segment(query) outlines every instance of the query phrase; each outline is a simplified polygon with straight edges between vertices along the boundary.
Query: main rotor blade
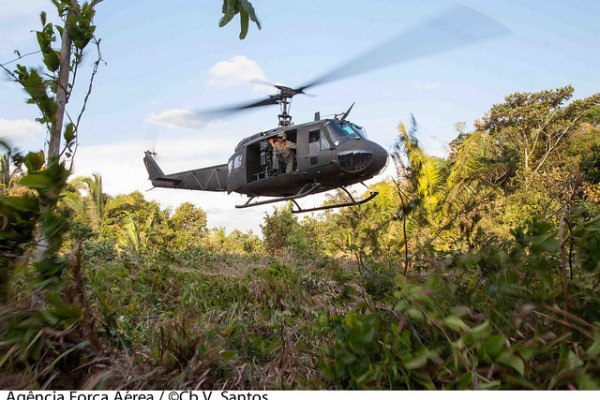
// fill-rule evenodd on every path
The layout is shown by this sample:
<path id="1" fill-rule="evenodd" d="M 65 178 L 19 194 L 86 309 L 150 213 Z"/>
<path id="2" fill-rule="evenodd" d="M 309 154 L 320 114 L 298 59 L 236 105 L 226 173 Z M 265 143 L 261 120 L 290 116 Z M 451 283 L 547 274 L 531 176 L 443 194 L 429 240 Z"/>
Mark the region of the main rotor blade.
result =
<path id="1" fill-rule="evenodd" d="M 196 112 L 199 116 L 212 118 L 219 117 L 253 108 L 271 105 L 277 105 L 284 98 L 290 98 L 297 94 L 303 93 L 300 89 L 295 89 L 280 85 L 275 85 L 265 82 L 260 81 L 260 82 L 274 87 L 279 90 L 279 94 L 274 94 L 265 99 L 226 107 L 209 110 L 204 110 Z M 255 83 L 259 83 L 256 80 Z"/>
<path id="2" fill-rule="evenodd" d="M 221 108 L 205 110 L 195 111 L 199 116 L 205 118 L 217 118 L 245 110 L 258 107 L 278 104 L 280 96 L 278 95 L 272 95 L 266 99 Z"/>
<path id="3" fill-rule="evenodd" d="M 472 43 L 493 38 L 509 33 L 508 29 L 498 22 L 479 12 L 462 5 L 455 5 L 432 19 L 394 37 L 390 40 L 343 64 L 299 88 L 300 91 L 319 85 L 342 79 L 387 66 L 405 62 L 466 45 Z"/>
<path id="4" fill-rule="evenodd" d="M 323 75 L 296 89 L 271 84 L 267 82 L 260 81 L 260 83 L 270 85 L 279 89 L 281 93 L 272 95 L 265 99 L 223 108 L 199 111 L 198 115 L 205 117 L 219 117 L 245 110 L 258 107 L 278 104 L 282 97 L 292 97 L 297 94 L 304 94 L 304 90 L 313 87 L 395 64 L 402 63 L 476 42 L 486 40 L 509 33 L 508 29 L 498 22 L 485 15 L 465 6 L 455 5 L 437 16 L 413 28 L 394 37 L 390 40 L 343 64 Z"/>

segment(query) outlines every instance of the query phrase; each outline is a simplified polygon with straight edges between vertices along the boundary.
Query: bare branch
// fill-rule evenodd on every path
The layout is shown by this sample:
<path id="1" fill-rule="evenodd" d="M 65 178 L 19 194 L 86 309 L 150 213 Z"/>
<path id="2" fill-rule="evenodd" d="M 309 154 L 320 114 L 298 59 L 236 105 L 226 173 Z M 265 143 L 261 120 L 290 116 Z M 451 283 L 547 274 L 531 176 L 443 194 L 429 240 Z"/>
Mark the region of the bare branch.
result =
<path id="1" fill-rule="evenodd" d="M 24 54 L 14 59 L 4 63 L 0 63 L 0 67 L 1 67 L 10 74 L 12 75 L 12 74 L 9 70 L 4 67 L 7 65 L 13 63 L 22 59 L 28 56 L 38 54 L 43 52 L 40 50 L 37 51 L 35 51 Z"/>
<path id="2" fill-rule="evenodd" d="M 89 6 L 90 8 L 94 8 L 97 4 L 101 3 L 104 0 L 95 0 L 91 1 Z"/>

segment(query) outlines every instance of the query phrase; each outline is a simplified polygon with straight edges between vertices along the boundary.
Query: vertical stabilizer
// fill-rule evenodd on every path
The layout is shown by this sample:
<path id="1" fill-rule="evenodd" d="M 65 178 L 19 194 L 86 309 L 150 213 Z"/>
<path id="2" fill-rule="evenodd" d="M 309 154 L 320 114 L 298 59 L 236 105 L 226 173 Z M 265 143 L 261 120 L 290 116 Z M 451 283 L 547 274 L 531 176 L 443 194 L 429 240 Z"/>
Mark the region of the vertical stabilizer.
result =
<path id="1" fill-rule="evenodd" d="M 165 176 L 165 175 L 152 156 L 154 154 L 149 151 L 145 151 L 144 162 L 146 168 L 149 176 L 149 180 L 156 180 L 157 178 L 161 178 Z"/>

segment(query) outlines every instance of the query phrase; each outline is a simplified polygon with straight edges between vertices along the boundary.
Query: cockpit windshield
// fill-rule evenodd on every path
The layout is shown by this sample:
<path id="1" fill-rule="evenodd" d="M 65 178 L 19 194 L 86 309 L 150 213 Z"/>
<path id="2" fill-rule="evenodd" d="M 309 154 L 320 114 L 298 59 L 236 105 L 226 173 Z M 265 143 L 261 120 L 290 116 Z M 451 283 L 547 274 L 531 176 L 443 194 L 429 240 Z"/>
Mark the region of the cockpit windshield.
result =
<path id="1" fill-rule="evenodd" d="M 367 137 L 366 133 L 364 129 L 348 121 L 333 121 L 328 124 L 328 126 L 331 136 L 335 143 L 337 145 L 348 140 L 360 138 L 366 139 Z"/>

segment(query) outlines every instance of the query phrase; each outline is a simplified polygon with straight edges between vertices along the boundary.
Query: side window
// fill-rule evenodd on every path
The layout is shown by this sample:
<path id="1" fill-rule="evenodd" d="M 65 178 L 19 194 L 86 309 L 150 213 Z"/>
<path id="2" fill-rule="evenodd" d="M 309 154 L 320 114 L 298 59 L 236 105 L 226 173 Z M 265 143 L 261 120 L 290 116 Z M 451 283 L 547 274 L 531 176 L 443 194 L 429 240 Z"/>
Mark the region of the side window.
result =
<path id="1" fill-rule="evenodd" d="M 243 159 L 242 154 L 238 154 L 233 158 L 230 159 L 228 163 L 228 174 L 230 175 L 234 173 L 237 173 L 240 168 L 242 167 L 242 163 Z"/>
<path id="2" fill-rule="evenodd" d="M 321 135 L 320 142 L 320 146 L 321 150 L 331 149 L 330 148 L 330 144 L 326 137 L 326 135 Z"/>
<path id="3" fill-rule="evenodd" d="M 330 145 L 325 135 L 323 135 L 319 129 L 315 131 L 309 132 L 309 153 L 315 153 L 324 150 L 329 149 Z"/>
<path id="4" fill-rule="evenodd" d="M 309 132 L 309 153 L 316 153 L 320 151 L 320 131 L 316 130 L 318 131 L 315 131 Z"/>
<path id="5" fill-rule="evenodd" d="M 233 169 L 235 170 L 241 168 L 242 164 L 242 155 L 240 154 L 236 156 L 233 161 Z"/>

